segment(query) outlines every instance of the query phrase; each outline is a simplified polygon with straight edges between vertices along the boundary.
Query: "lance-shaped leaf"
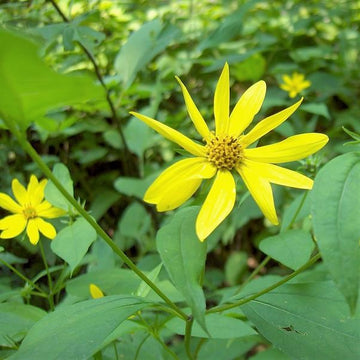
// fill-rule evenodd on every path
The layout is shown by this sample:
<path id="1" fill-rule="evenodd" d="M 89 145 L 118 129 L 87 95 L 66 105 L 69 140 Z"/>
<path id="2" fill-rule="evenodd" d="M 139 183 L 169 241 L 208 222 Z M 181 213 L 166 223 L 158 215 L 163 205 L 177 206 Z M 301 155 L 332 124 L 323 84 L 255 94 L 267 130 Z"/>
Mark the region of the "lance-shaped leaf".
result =
<path id="1" fill-rule="evenodd" d="M 324 262 L 331 276 L 346 299 L 352 312 L 354 313 L 358 299 L 360 286 L 360 248 L 359 244 L 360 234 L 360 198 L 359 194 L 360 174 L 360 153 L 348 153 L 334 159 L 324 166 L 316 178 L 312 194 L 312 212 L 315 236 Z"/>
<path id="2" fill-rule="evenodd" d="M 198 323 L 205 329 L 205 299 L 201 284 L 206 258 L 206 242 L 200 242 L 195 233 L 195 219 L 198 213 L 198 207 L 192 207 L 183 209 L 176 213 L 168 223 L 160 229 L 157 235 L 157 248 L 171 279 L 177 288 L 182 294 L 191 308 L 194 316 Z"/>

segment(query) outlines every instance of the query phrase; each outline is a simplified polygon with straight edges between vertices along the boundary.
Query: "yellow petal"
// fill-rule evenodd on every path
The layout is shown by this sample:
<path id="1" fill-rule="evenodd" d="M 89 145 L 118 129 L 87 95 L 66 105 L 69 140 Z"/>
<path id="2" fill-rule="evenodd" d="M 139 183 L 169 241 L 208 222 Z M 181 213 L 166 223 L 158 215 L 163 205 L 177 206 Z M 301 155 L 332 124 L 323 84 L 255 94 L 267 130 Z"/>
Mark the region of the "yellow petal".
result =
<path id="1" fill-rule="evenodd" d="M 35 207 L 40 204 L 44 197 L 44 190 L 47 183 L 47 179 L 44 179 L 39 182 L 37 187 L 36 188 L 33 192 L 29 194 L 30 201 L 32 205 L 33 206 Z"/>
<path id="2" fill-rule="evenodd" d="M 245 148 L 246 147 L 254 142 L 281 124 L 291 116 L 296 110 L 300 105 L 303 99 L 302 97 L 298 102 L 287 108 L 273 115 L 266 118 L 261 121 L 247 134 L 240 140 Z"/>
<path id="3" fill-rule="evenodd" d="M 267 163 L 261 163 L 248 160 L 244 160 L 243 164 L 249 168 L 250 168 L 261 177 L 267 179 L 270 183 L 274 183 L 280 185 L 304 189 L 311 189 L 313 185 L 313 180 L 301 174 L 294 171 L 271 164 Z"/>
<path id="4" fill-rule="evenodd" d="M 11 238 L 15 237 L 21 233 L 22 233 L 25 228 L 26 224 L 26 220 L 23 215 L 19 214 L 14 214 L 16 215 L 11 215 L 4 218 L 0 220 L 0 230 L 3 230 L 0 236 L 2 238 Z"/>
<path id="5" fill-rule="evenodd" d="M 157 211 L 161 212 L 173 210 L 181 205 L 191 197 L 197 190 L 201 184 L 202 179 L 190 179 L 181 181 L 176 179 L 170 187 L 163 189 L 162 197 L 157 203 Z"/>
<path id="6" fill-rule="evenodd" d="M 179 161 L 172 165 L 160 174 L 160 175 L 152 184 L 145 193 L 144 200 L 150 203 L 157 204 L 164 197 L 164 193 L 167 189 L 172 188 L 175 182 L 179 187 L 176 191 L 180 192 L 186 190 L 184 184 L 191 180 L 199 180 L 213 177 L 216 172 L 216 168 L 204 158 L 196 157 L 198 158 L 190 158 Z M 182 202 L 186 201 L 192 194 L 189 197 Z M 197 190 L 195 189 L 193 193 Z"/>
<path id="7" fill-rule="evenodd" d="M 237 103 L 230 116 L 229 125 L 229 129 L 228 134 L 232 136 L 237 137 L 245 130 L 252 121 L 254 117 L 259 111 L 263 103 L 265 97 L 266 89 L 266 83 L 263 81 L 258 81 L 244 92 Z"/>
<path id="8" fill-rule="evenodd" d="M 94 284 L 90 284 L 89 286 L 89 290 L 92 298 L 95 299 L 104 297 L 104 295 L 102 291 L 99 287 Z"/>
<path id="9" fill-rule="evenodd" d="M 203 139 L 207 139 L 209 135 L 210 132 L 207 125 L 202 116 L 191 97 L 185 86 L 182 82 L 179 77 L 176 76 L 176 78 L 179 83 L 181 87 L 188 113 L 194 125 L 198 132 L 202 137 Z"/>
<path id="10" fill-rule="evenodd" d="M 272 190 L 269 181 L 261 177 L 254 171 L 250 168 L 244 165 L 239 165 L 236 169 L 242 178 L 248 189 L 250 193 L 264 215 L 269 221 L 275 225 L 279 223 L 276 213 L 273 196 Z"/>
<path id="11" fill-rule="evenodd" d="M 54 207 L 48 202 L 47 201 L 43 201 L 42 203 L 38 205 L 35 209 L 37 214 L 39 217 L 50 218 L 55 218 L 63 216 L 66 214 L 66 211 L 62 209 Z"/>
<path id="12" fill-rule="evenodd" d="M 286 84 L 280 84 L 280 88 L 286 91 L 290 91 L 291 90 L 291 86 Z"/>
<path id="13" fill-rule="evenodd" d="M 293 81 L 290 77 L 289 75 L 283 75 L 282 78 L 284 82 L 285 83 L 290 85 L 294 82 Z"/>
<path id="14" fill-rule="evenodd" d="M 31 175 L 29 183 L 27 188 L 28 194 L 31 194 L 36 191 L 36 189 L 38 186 L 39 185 L 38 180 L 35 175 Z"/>
<path id="15" fill-rule="evenodd" d="M 216 135 L 223 135 L 227 134 L 229 121 L 229 103 L 230 99 L 229 78 L 229 67 L 226 62 L 223 69 L 216 87 L 214 98 L 214 112 L 216 131 Z"/>
<path id="16" fill-rule="evenodd" d="M 204 241 L 229 214 L 233 208 L 236 196 L 235 182 L 232 174 L 226 170 L 224 171 L 218 171 L 213 184 L 207 197 L 203 205 L 202 206 L 196 221 L 196 232 L 201 242 Z"/>
<path id="17" fill-rule="evenodd" d="M 4 193 L 0 193 L 0 207 L 13 213 L 22 213 L 22 207 L 14 201 L 11 197 Z"/>
<path id="18" fill-rule="evenodd" d="M 25 188 L 17 179 L 13 179 L 12 182 L 12 191 L 15 197 L 19 204 L 23 205 L 22 206 L 28 202 L 27 192 Z"/>
<path id="19" fill-rule="evenodd" d="M 275 163 L 283 163 L 302 159 L 318 151 L 328 142 L 328 138 L 326 135 L 317 133 L 310 133 L 306 134 L 303 134 L 292 136 L 278 143 L 261 147 L 250 149 L 245 149 L 244 154 L 246 159 L 262 162 Z"/>
<path id="20" fill-rule="evenodd" d="M 27 234 L 29 238 L 31 244 L 35 245 L 38 243 L 39 239 L 39 233 L 37 224 L 35 220 L 36 219 L 30 219 L 28 222 L 26 229 Z"/>
<path id="21" fill-rule="evenodd" d="M 141 120 L 160 134 L 166 138 L 176 143 L 192 154 L 196 156 L 205 156 L 206 154 L 205 147 L 196 143 L 184 135 L 168 126 L 163 124 L 158 121 L 144 115 L 134 112 L 129 113 Z"/>
<path id="22" fill-rule="evenodd" d="M 46 237 L 50 239 L 51 239 L 55 238 L 56 234 L 56 230 L 53 225 L 49 223 L 38 217 L 39 218 L 32 219 L 34 220 L 39 231 Z"/>

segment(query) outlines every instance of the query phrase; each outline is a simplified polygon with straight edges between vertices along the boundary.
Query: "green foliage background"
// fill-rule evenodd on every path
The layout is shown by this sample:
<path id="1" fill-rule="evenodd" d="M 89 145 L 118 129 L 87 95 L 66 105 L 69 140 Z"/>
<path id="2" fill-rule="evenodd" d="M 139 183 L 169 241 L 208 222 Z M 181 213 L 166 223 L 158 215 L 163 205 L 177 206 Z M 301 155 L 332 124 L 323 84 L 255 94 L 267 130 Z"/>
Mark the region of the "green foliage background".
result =
<path id="1" fill-rule="evenodd" d="M 27 138 L 56 177 L 148 277 L 187 314 L 192 313 L 195 319 L 190 349 L 197 359 L 337 359 L 341 357 L 352 360 L 360 357 L 359 296 L 360 281 L 359 214 L 359 143 L 350 139 L 348 130 L 360 134 L 359 101 L 360 2 L 340 0 L 229 1 L 44 1 L 1 1 L 0 8 L 0 118 L 15 123 L 17 131 L 26 131 Z M 187 358 L 184 345 L 184 321 L 161 310 L 163 305 L 159 296 L 129 270 L 120 267 L 124 264 L 52 184 L 46 189 L 46 198 L 55 205 L 70 211 L 68 222 L 56 221 L 58 236 L 51 242 L 44 242 L 47 259 L 55 281 L 56 312 L 50 313 L 45 299 L 33 296 L 31 287 L 0 263 L 0 359 L 78 359 L 93 358 L 158 359 Z M 264 104 L 255 122 L 295 102 L 279 86 L 283 74 L 302 73 L 313 83 L 304 93 L 305 101 L 289 120 L 266 137 L 267 144 L 301 132 L 324 132 L 331 138 L 328 146 L 317 155 L 287 166 L 317 180 L 310 194 L 294 189 L 274 187 L 277 208 L 281 221 L 280 229 L 267 222 L 239 180 L 237 185 L 239 201 L 231 214 L 204 244 L 200 244 L 192 230 L 194 217 L 206 195 L 208 183 L 179 211 L 164 216 L 142 201 L 145 190 L 157 175 L 182 155 L 174 145 L 128 114 L 132 109 L 152 117 L 190 136 L 195 135 L 175 75 L 183 79 L 209 126 L 213 121 L 213 93 L 221 70 L 226 60 L 230 66 L 232 107 L 246 88 L 259 79 L 265 79 L 268 89 Z M 31 175 L 44 176 L 3 122 L 0 133 L 0 190 L 10 194 L 11 180 L 16 177 L 25 185 Z M 40 253 L 21 236 L 15 240 L 0 240 L 0 258 L 45 288 L 47 284 Z M 276 283 L 308 262 L 315 248 L 320 250 L 322 261 L 284 285 L 245 304 L 217 313 L 205 313 L 205 309 L 238 301 Z M 102 300 L 90 300 L 89 283 L 97 284 L 107 294 Z M 270 256 L 257 279 L 246 279 L 266 257 Z"/>

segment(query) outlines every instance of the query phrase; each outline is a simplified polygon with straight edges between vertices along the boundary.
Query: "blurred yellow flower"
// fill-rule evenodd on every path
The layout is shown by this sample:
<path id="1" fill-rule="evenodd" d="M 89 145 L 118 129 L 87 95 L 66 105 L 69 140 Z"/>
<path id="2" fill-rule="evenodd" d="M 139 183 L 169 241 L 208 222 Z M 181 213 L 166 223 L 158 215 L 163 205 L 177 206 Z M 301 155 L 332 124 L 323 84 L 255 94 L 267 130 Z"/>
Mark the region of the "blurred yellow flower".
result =
<path id="1" fill-rule="evenodd" d="M 156 204 L 158 212 L 175 209 L 191 197 L 199 187 L 203 179 L 215 178 L 209 193 L 202 206 L 196 221 L 196 234 L 202 242 L 223 221 L 233 208 L 236 196 L 235 180 L 232 173 L 234 169 L 242 178 L 254 199 L 266 217 L 274 224 L 279 224 L 275 208 L 271 183 L 303 189 L 312 189 L 313 182 L 310 178 L 293 171 L 271 164 L 288 162 L 302 159 L 319 150 L 327 143 L 328 138 L 325 134 L 311 133 L 296 135 L 275 144 L 253 148 L 248 147 L 282 123 L 295 112 L 302 100 L 256 124 L 247 134 L 243 134 L 261 108 L 267 87 L 264 81 L 259 81 L 246 90 L 237 103 L 230 115 L 229 113 L 230 92 L 229 87 L 229 67 L 226 63 L 215 90 L 214 102 L 215 132 L 210 131 L 182 81 L 177 78 L 182 90 L 188 113 L 195 127 L 203 139 L 206 145 L 200 145 L 179 132 L 153 119 L 135 112 L 131 113 L 165 137 L 181 146 L 194 156 L 177 162 L 164 171 L 145 192 L 144 200 L 149 203 Z"/>
<path id="2" fill-rule="evenodd" d="M 93 299 L 95 299 L 99 298 L 104 297 L 104 294 L 100 288 L 96 285 L 91 283 L 89 286 L 89 288 L 90 294 Z"/>
<path id="3" fill-rule="evenodd" d="M 12 184 L 12 191 L 17 202 L 14 201 L 11 197 L 4 193 L 0 193 L 0 207 L 9 211 L 14 214 L 6 217 L 0 220 L 0 230 L 2 230 L 0 237 L 5 239 L 15 237 L 24 231 L 25 228 L 30 241 L 35 246 L 39 240 L 39 232 L 49 239 L 53 239 L 56 235 L 56 231 L 53 225 L 43 220 L 42 218 L 54 218 L 59 217 L 65 214 L 64 210 L 53 207 L 48 201 L 44 200 L 44 189 L 48 180 L 38 181 L 35 175 L 31 175 L 27 190 L 17 179 L 13 179 Z"/>
<path id="4" fill-rule="evenodd" d="M 295 72 L 291 75 L 291 77 L 288 75 L 282 75 L 283 83 L 279 85 L 281 89 L 288 92 L 290 98 L 294 98 L 297 95 L 303 90 L 311 86 L 311 82 L 309 80 L 305 80 L 305 76 L 302 74 Z"/>

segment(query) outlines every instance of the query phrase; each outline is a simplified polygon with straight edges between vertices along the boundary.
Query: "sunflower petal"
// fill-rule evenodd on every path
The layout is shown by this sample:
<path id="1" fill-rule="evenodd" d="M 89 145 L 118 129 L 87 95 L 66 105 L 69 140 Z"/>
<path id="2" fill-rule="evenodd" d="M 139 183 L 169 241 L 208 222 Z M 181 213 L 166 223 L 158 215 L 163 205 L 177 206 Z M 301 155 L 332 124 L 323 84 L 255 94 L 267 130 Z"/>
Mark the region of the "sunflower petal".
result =
<path id="1" fill-rule="evenodd" d="M 279 223 L 276 213 L 273 196 L 272 189 L 270 184 L 268 180 L 261 177 L 253 170 L 247 166 L 243 165 L 236 168 L 236 169 L 242 178 L 250 193 L 264 215 L 269 221 L 275 225 Z"/>
<path id="2" fill-rule="evenodd" d="M 28 195 L 31 194 L 36 191 L 36 189 L 38 186 L 39 185 L 38 180 L 36 176 L 32 174 L 30 178 L 30 180 L 27 189 Z"/>
<path id="3" fill-rule="evenodd" d="M 179 77 L 175 77 L 179 83 L 181 87 L 188 113 L 196 129 L 203 139 L 207 139 L 210 133 L 209 129 L 200 112 L 191 97 L 188 91 L 185 86 L 182 82 Z"/>
<path id="4" fill-rule="evenodd" d="M 13 213 L 22 213 L 22 207 L 14 201 L 11 197 L 4 193 L 0 193 L 0 207 Z"/>
<path id="5" fill-rule="evenodd" d="M 37 187 L 36 188 L 33 192 L 29 194 L 30 201 L 33 207 L 35 207 L 40 204 L 44 197 L 44 190 L 47 183 L 47 179 L 44 179 L 39 182 Z"/>
<path id="6" fill-rule="evenodd" d="M 28 202 L 27 192 L 25 188 L 17 179 L 13 179 L 12 182 L 12 191 L 15 197 L 19 204 L 23 206 L 24 204 Z"/>
<path id="7" fill-rule="evenodd" d="M 22 233 L 25 228 L 26 224 L 26 221 L 23 215 L 19 214 L 14 214 L 16 215 L 11 215 L 4 218 L 0 220 L 0 230 L 3 230 L 0 236 L 2 238 L 11 238 L 15 237 L 21 233 Z"/>
<path id="8" fill-rule="evenodd" d="M 258 81 L 244 92 L 237 103 L 230 116 L 228 134 L 232 136 L 237 137 L 245 130 L 252 121 L 254 117 L 259 111 L 263 103 L 265 97 L 266 89 L 266 83 L 263 81 Z"/>
<path id="9" fill-rule="evenodd" d="M 66 214 L 66 211 L 62 209 L 54 207 L 48 202 L 47 201 L 43 201 L 42 203 L 35 208 L 36 212 L 39 217 L 50 218 L 55 218 L 60 217 Z"/>
<path id="10" fill-rule="evenodd" d="M 326 135 L 317 133 L 306 133 L 308 134 L 303 134 L 292 136 L 278 143 L 274 144 L 251 149 L 245 149 L 244 152 L 245 158 L 259 162 L 274 163 L 283 163 L 302 159 L 318 151 L 328 142 L 328 138 Z"/>
<path id="11" fill-rule="evenodd" d="M 35 220 L 36 219 L 30 219 L 28 222 L 26 229 L 27 234 L 29 238 L 31 244 L 35 245 L 38 243 L 39 239 L 39 233 L 37 223 Z"/>
<path id="12" fill-rule="evenodd" d="M 196 221 L 196 232 L 201 242 L 204 241 L 229 214 L 233 208 L 236 196 L 235 182 L 231 172 L 227 171 L 218 171 L 213 184 L 207 197 L 203 205 L 202 206 Z"/>
<path id="13" fill-rule="evenodd" d="M 144 200 L 149 203 L 156 204 L 162 199 L 167 188 L 172 188 L 174 182 L 183 184 L 190 180 L 210 178 L 214 176 L 216 172 L 216 168 L 204 158 L 198 157 L 194 158 L 190 158 L 179 161 L 172 165 L 160 174 L 160 175 L 152 184 L 145 193 Z M 184 190 L 184 186 L 181 184 L 177 191 Z"/>
<path id="14" fill-rule="evenodd" d="M 38 217 L 34 219 L 36 223 L 38 230 L 46 237 L 50 239 L 51 239 L 55 238 L 56 234 L 56 230 L 53 225 L 49 223 Z"/>
<path id="15" fill-rule="evenodd" d="M 300 105 L 303 99 L 302 97 L 298 102 L 287 108 L 273 115 L 266 118 L 261 121 L 247 134 L 243 137 L 241 141 L 244 147 L 246 147 L 254 142 L 281 124 L 291 116 L 296 110 Z"/>
<path id="16" fill-rule="evenodd" d="M 158 121 L 144 115 L 134 112 L 130 112 L 130 114 L 136 117 L 142 121 L 150 127 L 166 138 L 176 143 L 192 154 L 196 156 L 205 156 L 206 154 L 204 146 L 197 144 L 193 141 L 184 135 L 168 126 Z"/>
<path id="17" fill-rule="evenodd" d="M 297 172 L 268 163 L 261 163 L 248 160 L 243 160 L 244 165 L 251 169 L 261 177 L 267 179 L 270 183 L 274 183 L 280 185 L 304 189 L 311 189 L 313 185 L 313 180 Z"/>
<path id="18" fill-rule="evenodd" d="M 215 90 L 214 101 L 214 115 L 215 119 L 216 135 L 222 135 L 227 134 L 229 122 L 229 105 L 230 99 L 229 76 L 229 67 L 227 63 L 225 63 L 224 67 L 221 74 Z"/>

